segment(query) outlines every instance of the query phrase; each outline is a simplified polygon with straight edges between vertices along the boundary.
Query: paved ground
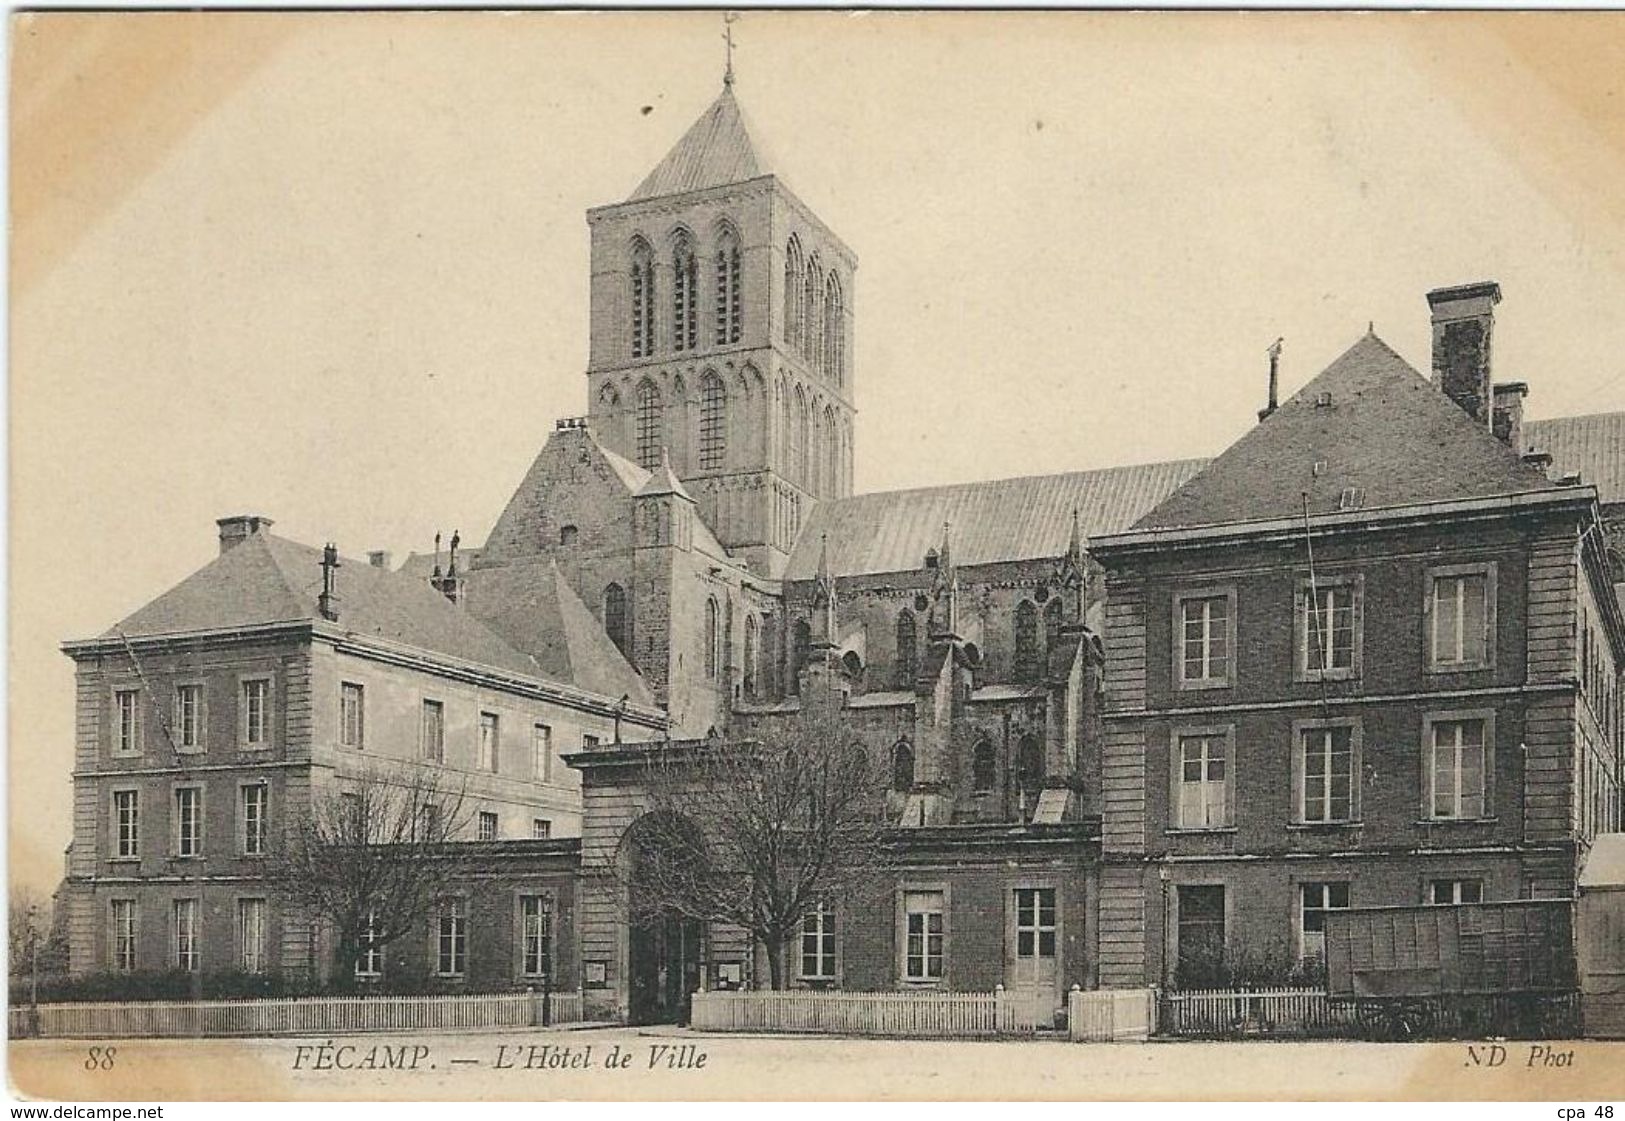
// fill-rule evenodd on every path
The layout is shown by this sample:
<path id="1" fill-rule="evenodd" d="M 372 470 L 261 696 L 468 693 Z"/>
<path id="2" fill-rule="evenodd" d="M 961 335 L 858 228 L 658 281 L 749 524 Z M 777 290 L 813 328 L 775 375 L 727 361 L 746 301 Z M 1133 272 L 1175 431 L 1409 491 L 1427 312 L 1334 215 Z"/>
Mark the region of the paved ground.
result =
<path id="1" fill-rule="evenodd" d="M 70 1100 L 290 1099 L 944 1099 L 1243 1099 L 1275 1098 L 1520 1099 L 1594 1103 L 1625 1098 L 1625 1044 L 1579 1043 L 1502 1045 L 1422 1044 L 1215 1042 L 1080 1045 L 1059 1040 L 959 1042 L 700 1035 L 678 1029 L 603 1028 L 587 1030 L 335 1037 L 325 1039 L 26 1041 L 9 1044 L 13 1093 Z"/>

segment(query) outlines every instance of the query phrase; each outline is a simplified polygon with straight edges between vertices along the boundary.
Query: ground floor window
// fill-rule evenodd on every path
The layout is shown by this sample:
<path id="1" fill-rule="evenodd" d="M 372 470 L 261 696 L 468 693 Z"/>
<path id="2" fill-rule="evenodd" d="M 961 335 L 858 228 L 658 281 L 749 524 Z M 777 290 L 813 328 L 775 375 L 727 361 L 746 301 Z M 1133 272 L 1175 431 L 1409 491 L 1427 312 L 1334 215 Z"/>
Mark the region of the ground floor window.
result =
<path id="1" fill-rule="evenodd" d="M 1326 911 L 1349 908 L 1350 904 L 1350 885 L 1345 882 L 1328 883 L 1305 883 L 1300 885 L 1301 903 L 1299 957 L 1304 964 L 1323 963 L 1325 958 L 1325 942 L 1324 925 Z"/>
<path id="2" fill-rule="evenodd" d="M 911 891 L 904 894 L 905 928 L 905 979 L 912 981 L 939 981 L 944 975 L 945 937 L 944 892 L 939 891 Z"/>
<path id="3" fill-rule="evenodd" d="M 521 971 L 526 976 L 539 976 L 551 974 L 551 918 L 546 897 L 538 895 L 525 895 L 520 897 Z"/>
<path id="4" fill-rule="evenodd" d="M 835 957 L 836 947 L 835 917 L 831 907 L 821 904 L 815 911 L 804 916 L 801 935 L 800 976 L 806 980 L 833 980 L 836 975 Z"/>
<path id="5" fill-rule="evenodd" d="M 1052 887 L 1033 889 L 1019 889 L 1015 890 L 1017 953 L 1019 957 L 1054 957 L 1056 950 L 1056 914 L 1055 891 Z"/>
<path id="6" fill-rule="evenodd" d="M 1225 909 L 1225 888 L 1221 885 L 1180 885 L 1177 889 L 1177 948 L 1174 983 L 1176 987 L 1185 989 L 1220 987 L 1224 982 L 1226 934 Z"/>
<path id="7" fill-rule="evenodd" d="M 134 971 L 136 967 L 136 943 L 137 921 L 136 901 L 132 899 L 116 899 L 111 902 L 112 916 L 112 967 L 115 971 L 126 972 Z"/>
<path id="8" fill-rule="evenodd" d="M 437 972 L 442 976 L 461 976 L 466 970 L 466 908 L 462 899 L 444 899 L 438 905 L 436 918 L 437 934 L 436 946 L 437 958 Z"/>
<path id="9" fill-rule="evenodd" d="M 383 950 L 379 940 L 375 913 L 369 911 L 365 927 L 358 933 L 358 954 L 355 967 L 355 973 L 358 978 L 376 978 L 381 976 L 383 964 Z"/>
<path id="10" fill-rule="evenodd" d="M 174 901 L 174 947 L 176 967 L 182 970 L 191 971 L 198 969 L 198 938 L 197 925 L 198 903 L 194 898 Z"/>
<path id="11" fill-rule="evenodd" d="M 244 972 L 257 974 L 266 971 L 266 900 L 259 898 L 239 899 L 238 916 L 240 967 Z"/>
<path id="12" fill-rule="evenodd" d="M 1475 879 L 1439 879 L 1430 882 L 1428 901 L 1432 904 L 1439 905 L 1479 904 L 1483 899 L 1482 881 Z"/>

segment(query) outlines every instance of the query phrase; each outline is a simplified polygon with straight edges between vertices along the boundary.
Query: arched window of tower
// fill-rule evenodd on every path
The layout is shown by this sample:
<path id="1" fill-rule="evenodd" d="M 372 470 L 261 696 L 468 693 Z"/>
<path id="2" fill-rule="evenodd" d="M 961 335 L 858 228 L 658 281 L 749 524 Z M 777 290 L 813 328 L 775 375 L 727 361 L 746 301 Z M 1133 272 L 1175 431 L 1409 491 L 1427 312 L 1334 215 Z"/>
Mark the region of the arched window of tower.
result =
<path id="1" fill-rule="evenodd" d="M 802 275 L 802 255 L 799 241 L 793 234 L 786 246 L 785 254 L 783 300 L 783 338 L 787 347 L 799 350 L 801 317 L 800 310 Z"/>
<path id="2" fill-rule="evenodd" d="M 624 656 L 630 657 L 630 643 L 627 625 L 628 621 L 626 597 L 625 592 L 619 584 L 613 582 L 606 586 L 603 599 L 603 624 L 607 635 Z"/>
<path id="3" fill-rule="evenodd" d="M 818 354 L 821 330 L 819 316 L 821 294 L 821 270 L 815 254 L 807 263 L 803 281 L 802 304 L 802 331 L 800 338 L 802 355 L 812 369 L 818 369 Z"/>
<path id="4" fill-rule="evenodd" d="M 823 370 L 826 377 L 837 386 L 844 385 L 844 307 L 841 288 L 837 275 L 833 269 L 829 273 L 825 286 L 823 318 L 824 341 L 823 346 Z"/>
<path id="5" fill-rule="evenodd" d="M 651 379 L 645 379 L 639 383 L 636 393 L 636 458 L 640 466 L 653 471 L 660 463 L 660 451 L 663 439 L 663 410 L 660 390 Z"/>
<path id="6" fill-rule="evenodd" d="M 742 334 L 742 293 L 741 256 L 738 238 L 731 226 L 723 224 L 718 233 L 715 260 L 714 323 L 716 345 L 724 345 L 738 342 Z"/>
<path id="7" fill-rule="evenodd" d="M 794 475 L 796 482 L 805 489 L 810 489 L 811 483 L 808 470 L 808 448 L 810 439 L 808 403 L 802 387 L 798 385 L 795 391 L 795 416 L 792 435 Z"/>
<path id="8" fill-rule="evenodd" d="M 699 461 L 701 470 L 720 470 L 725 464 L 727 436 L 727 390 L 721 379 L 714 372 L 708 371 L 702 376 L 699 442 Z"/>
<path id="9" fill-rule="evenodd" d="M 823 463 L 824 474 L 823 487 L 823 496 L 829 498 L 836 497 L 838 492 L 838 463 L 840 454 L 838 430 L 833 406 L 826 405 L 824 410 Z"/>
<path id="10" fill-rule="evenodd" d="M 630 266 L 630 317 L 631 353 L 634 358 L 651 356 L 654 350 L 654 316 L 655 284 L 652 248 L 640 237 L 633 240 L 629 254 Z"/>
<path id="11" fill-rule="evenodd" d="M 673 238 L 673 292 L 672 311 L 673 317 L 672 340 L 673 349 L 677 351 L 693 350 L 697 347 L 698 312 L 697 308 L 698 286 L 697 263 L 691 236 L 681 229 Z"/>

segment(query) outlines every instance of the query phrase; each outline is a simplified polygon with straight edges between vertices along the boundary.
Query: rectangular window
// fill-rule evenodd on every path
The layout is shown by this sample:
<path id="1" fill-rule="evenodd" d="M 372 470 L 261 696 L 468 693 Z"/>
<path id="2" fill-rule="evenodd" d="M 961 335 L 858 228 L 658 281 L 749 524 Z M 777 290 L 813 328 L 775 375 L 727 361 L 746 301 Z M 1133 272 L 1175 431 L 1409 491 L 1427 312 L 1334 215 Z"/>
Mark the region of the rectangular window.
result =
<path id="1" fill-rule="evenodd" d="M 492 841 L 497 838 L 498 828 L 498 816 L 495 812 L 481 811 L 478 816 L 477 829 L 477 839 L 483 841 Z"/>
<path id="2" fill-rule="evenodd" d="M 112 936 L 111 959 L 113 971 L 130 972 L 136 970 L 137 918 L 136 901 L 132 899 L 116 899 L 111 902 Z"/>
<path id="3" fill-rule="evenodd" d="M 533 778 L 542 781 L 548 781 L 551 774 L 552 738 L 549 726 L 537 723 L 533 728 L 533 742 L 532 746 L 533 764 Z"/>
<path id="4" fill-rule="evenodd" d="M 590 734 L 584 734 L 582 738 L 582 746 L 584 750 L 592 750 L 598 748 L 600 744 L 600 740 L 598 736 Z"/>
<path id="5" fill-rule="evenodd" d="M 1430 729 L 1431 817 L 1437 819 L 1477 819 L 1486 816 L 1486 722 L 1482 719 L 1430 721 Z"/>
<path id="6" fill-rule="evenodd" d="M 359 684 L 346 682 L 341 684 L 341 746 L 358 750 L 364 750 L 365 718 L 365 707 L 364 688 Z"/>
<path id="7" fill-rule="evenodd" d="M 358 935 L 358 953 L 355 969 L 355 973 L 358 978 L 376 978 L 381 976 L 383 965 L 383 948 L 379 940 L 375 912 L 368 911 L 366 927 Z"/>
<path id="8" fill-rule="evenodd" d="M 1444 879 L 1430 881 L 1428 902 L 1434 905 L 1446 905 L 1477 904 L 1483 902 L 1482 881 L 1474 879 Z"/>
<path id="9" fill-rule="evenodd" d="M 1301 728 L 1299 743 L 1300 782 L 1299 797 L 1299 822 L 1308 824 L 1349 822 L 1353 820 L 1354 804 L 1354 760 L 1352 727 L 1346 726 Z"/>
<path id="10" fill-rule="evenodd" d="M 261 898 L 239 899 L 238 906 L 239 955 L 239 966 L 245 973 L 256 974 L 264 972 L 266 967 L 266 900 Z"/>
<path id="11" fill-rule="evenodd" d="M 1221 885 L 1180 885 L 1176 888 L 1177 932 L 1174 985 L 1181 988 L 1217 988 L 1225 982 L 1226 920 L 1225 888 Z"/>
<path id="12" fill-rule="evenodd" d="M 1181 734 L 1178 738 L 1177 775 L 1177 829 L 1206 829 L 1229 827 L 1230 819 L 1228 737 L 1220 733 Z"/>
<path id="13" fill-rule="evenodd" d="M 478 766 L 480 770 L 495 773 L 499 768 L 499 718 L 495 713 L 483 712 L 480 715 L 478 753 Z"/>
<path id="14" fill-rule="evenodd" d="M 176 731 L 179 749 L 190 751 L 202 750 L 204 746 L 203 733 L 203 686 L 195 684 L 177 686 L 176 703 Z"/>
<path id="15" fill-rule="evenodd" d="M 139 796 L 136 790 L 121 790 L 113 792 L 113 801 L 115 824 L 115 857 L 120 858 L 139 858 Z"/>
<path id="16" fill-rule="evenodd" d="M 455 898 L 441 900 L 437 909 L 436 921 L 437 933 L 436 943 L 437 971 L 440 976 L 461 976 L 466 970 L 466 918 L 464 901 Z"/>
<path id="17" fill-rule="evenodd" d="M 551 918 L 547 897 L 536 895 L 520 896 L 521 972 L 527 976 L 541 976 L 551 973 Z"/>
<path id="18" fill-rule="evenodd" d="M 199 954 L 197 922 L 198 904 L 196 899 L 175 900 L 173 905 L 174 927 L 174 959 L 176 968 L 192 972 L 198 968 Z"/>
<path id="19" fill-rule="evenodd" d="M 443 834 L 441 806 L 433 804 L 426 804 L 419 807 L 418 819 L 421 832 L 420 840 L 431 843 L 438 843 L 449 839 Z"/>
<path id="20" fill-rule="evenodd" d="M 826 904 L 820 904 L 816 910 L 804 916 L 801 935 L 800 977 L 807 980 L 833 980 L 836 974 L 835 949 L 835 917 L 832 909 Z"/>
<path id="21" fill-rule="evenodd" d="M 269 681 L 264 678 L 242 681 L 243 743 L 249 747 L 264 747 L 268 742 L 269 719 L 268 715 Z"/>
<path id="22" fill-rule="evenodd" d="M 1232 653 L 1231 646 L 1232 600 L 1227 594 L 1182 596 L 1177 601 L 1176 621 L 1178 627 L 1179 659 L 1179 684 L 1200 686 L 1229 684 L 1231 677 Z"/>
<path id="23" fill-rule="evenodd" d="M 1018 958 L 1054 958 L 1056 951 L 1056 913 L 1055 892 L 1053 888 L 1015 889 L 1016 923 L 1016 946 Z"/>
<path id="24" fill-rule="evenodd" d="M 533 821 L 533 839 L 548 839 L 551 835 L 551 825 L 550 820 L 542 818 L 535 818 Z"/>
<path id="25" fill-rule="evenodd" d="M 263 783 L 240 786 L 240 810 L 243 855 L 260 856 L 265 854 L 266 844 L 266 819 L 268 804 L 268 786 Z"/>
<path id="26" fill-rule="evenodd" d="M 424 700 L 422 704 L 420 734 L 421 757 L 431 762 L 444 763 L 444 720 L 443 703 L 433 700 Z"/>
<path id="27" fill-rule="evenodd" d="M 197 787 L 183 787 L 175 789 L 175 854 L 179 857 L 195 857 L 201 855 L 202 803 L 202 789 Z"/>
<path id="28" fill-rule="evenodd" d="M 1299 957 L 1302 962 L 1323 962 L 1325 954 L 1324 920 L 1326 911 L 1349 908 L 1350 891 L 1348 882 L 1335 883 L 1305 883 L 1300 885 L 1301 908 Z"/>
<path id="29" fill-rule="evenodd" d="M 1427 603 L 1430 667 L 1437 670 L 1458 670 L 1488 667 L 1490 660 L 1490 632 L 1492 617 L 1493 567 L 1487 565 L 1469 569 L 1435 570 L 1429 574 L 1430 588 Z"/>
<path id="30" fill-rule="evenodd" d="M 915 891 L 905 893 L 904 900 L 906 945 L 905 950 L 905 979 L 913 981 L 937 981 L 944 977 L 945 932 L 944 895 L 942 891 Z"/>
<path id="31" fill-rule="evenodd" d="M 1300 586 L 1297 598 L 1297 669 L 1299 679 L 1317 680 L 1323 677 L 1335 678 L 1353 676 L 1358 672 L 1359 589 L 1357 583 L 1346 578 L 1339 581 L 1321 580 L 1312 585 L 1306 580 Z"/>
<path id="32" fill-rule="evenodd" d="M 139 693 L 135 690 L 117 690 L 115 694 L 115 727 L 114 750 L 122 754 L 130 754 L 139 753 L 140 747 L 138 722 L 139 718 Z"/>

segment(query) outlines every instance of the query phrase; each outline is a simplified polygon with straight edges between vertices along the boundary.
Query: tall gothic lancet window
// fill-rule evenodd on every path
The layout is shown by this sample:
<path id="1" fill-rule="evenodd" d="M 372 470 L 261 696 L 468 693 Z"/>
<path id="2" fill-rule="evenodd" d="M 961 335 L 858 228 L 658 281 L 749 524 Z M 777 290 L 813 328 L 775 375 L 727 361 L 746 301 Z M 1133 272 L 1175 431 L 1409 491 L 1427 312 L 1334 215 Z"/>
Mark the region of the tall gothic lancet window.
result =
<path id="1" fill-rule="evenodd" d="M 1052 597 L 1046 605 L 1043 613 L 1046 659 L 1050 651 L 1058 650 L 1063 622 L 1062 599 L 1058 595 Z"/>
<path id="2" fill-rule="evenodd" d="M 837 385 L 844 385 L 844 306 L 840 284 L 833 270 L 829 275 L 825 285 L 823 320 L 823 335 L 822 358 L 824 376 Z"/>
<path id="3" fill-rule="evenodd" d="M 697 312 L 698 280 L 697 263 L 692 244 L 686 234 L 680 234 L 674 243 L 673 254 L 673 348 L 679 351 L 696 349 L 697 344 Z"/>
<path id="4" fill-rule="evenodd" d="M 789 693 L 799 695 L 799 683 L 800 671 L 807 663 L 810 651 L 811 637 L 810 626 L 806 619 L 796 620 L 793 629 L 790 656 L 788 688 Z"/>
<path id="5" fill-rule="evenodd" d="M 895 658 L 896 684 L 899 689 L 913 690 L 918 671 L 916 618 L 913 612 L 905 608 L 899 612 L 896 623 Z"/>
<path id="6" fill-rule="evenodd" d="M 894 746 L 892 752 L 892 789 L 899 793 L 907 793 L 914 784 L 915 758 L 913 750 L 907 740 L 900 740 Z"/>
<path id="7" fill-rule="evenodd" d="M 981 740 L 974 746 L 972 762 L 972 782 L 973 790 L 978 793 L 992 792 L 997 787 L 997 773 L 996 754 L 992 743 L 986 740 Z"/>
<path id="8" fill-rule="evenodd" d="M 727 422 L 726 411 L 726 389 L 720 377 L 708 372 L 701 380 L 701 402 L 699 444 L 700 466 L 702 470 L 719 470 L 725 463 Z"/>
<path id="9" fill-rule="evenodd" d="M 744 631 L 743 669 L 743 691 L 746 699 L 754 700 L 758 693 L 758 651 L 759 647 L 757 622 L 755 615 L 746 615 Z"/>
<path id="10" fill-rule="evenodd" d="M 795 479 L 802 487 L 810 489 L 811 482 L 808 469 L 808 452 L 810 440 L 809 412 L 807 400 L 800 386 L 795 390 L 795 415 L 792 434 L 792 460 Z"/>
<path id="11" fill-rule="evenodd" d="M 821 295 L 821 278 L 817 257 L 808 262 L 803 279 L 801 352 L 814 370 L 818 368 L 818 353 L 820 341 L 819 302 Z"/>
<path id="12" fill-rule="evenodd" d="M 603 601 L 603 625 L 608 636 L 624 656 L 629 656 L 629 636 L 627 632 L 627 609 L 626 596 L 622 587 L 616 583 L 610 583 L 605 589 Z"/>
<path id="13" fill-rule="evenodd" d="M 1039 675 L 1038 624 L 1038 610 L 1030 600 L 1023 600 L 1016 609 L 1014 619 L 1014 677 L 1018 682 L 1027 683 L 1036 681 Z"/>
<path id="14" fill-rule="evenodd" d="M 647 243 L 640 239 L 634 242 L 631 255 L 630 304 L 631 353 L 634 358 L 651 356 L 654 351 L 654 311 L 655 283 L 652 251 Z"/>
<path id="15" fill-rule="evenodd" d="M 715 261 L 715 342 L 719 345 L 739 342 L 742 332 L 742 300 L 741 255 L 737 237 L 731 229 L 724 229 L 719 238 Z"/>
<path id="16" fill-rule="evenodd" d="M 718 608 L 715 599 L 708 599 L 706 603 L 704 639 L 705 643 L 704 665 L 707 678 L 715 678 L 717 674 L 717 656 L 719 639 L 718 626 Z"/>
<path id="17" fill-rule="evenodd" d="M 823 417 L 823 441 L 821 467 L 823 472 L 822 495 L 828 499 L 837 496 L 837 467 L 840 455 L 838 430 L 833 408 L 826 405 Z"/>
<path id="18" fill-rule="evenodd" d="M 784 279 L 783 330 L 785 344 L 798 350 L 802 344 L 800 304 L 802 293 L 802 257 L 799 241 L 793 236 L 787 244 L 785 254 Z"/>
<path id="19" fill-rule="evenodd" d="M 662 441 L 663 414 L 660 391 L 651 380 L 644 380 L 637 386 L 636 407 L 636 454 L 639 465 L 651 470 L 659 466 Z"/>

